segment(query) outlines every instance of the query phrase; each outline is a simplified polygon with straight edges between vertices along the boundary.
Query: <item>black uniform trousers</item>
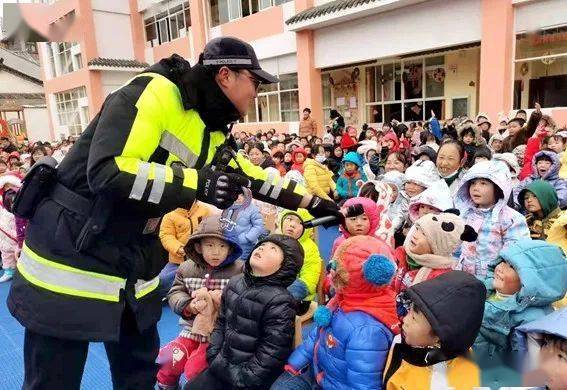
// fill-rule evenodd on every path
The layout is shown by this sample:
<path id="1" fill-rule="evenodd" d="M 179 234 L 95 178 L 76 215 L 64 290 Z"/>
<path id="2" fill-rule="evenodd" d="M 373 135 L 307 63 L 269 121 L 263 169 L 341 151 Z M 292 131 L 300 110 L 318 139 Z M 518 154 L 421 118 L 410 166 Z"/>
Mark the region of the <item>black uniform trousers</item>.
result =
<path id="1" fill-rule="evenodd" d="M 81 381 L 88 352 L 89 342 L 57 338 L 39 334 L 26 329 L 24 344 L 25 375 L 23 390 L 79 390 L 81 386 Z M 155 361 L 159 351 L 159 335 L 155 324 L 143 332 L 138 331 L 133 313 L 127 305 L 121 320 L 120 338 L 118 342 L 104 342 L 111 369 L 113 388 L 122 390 L 129 389 L 149 390 L 154 388 L 157 372 L 159 368 Z"/>

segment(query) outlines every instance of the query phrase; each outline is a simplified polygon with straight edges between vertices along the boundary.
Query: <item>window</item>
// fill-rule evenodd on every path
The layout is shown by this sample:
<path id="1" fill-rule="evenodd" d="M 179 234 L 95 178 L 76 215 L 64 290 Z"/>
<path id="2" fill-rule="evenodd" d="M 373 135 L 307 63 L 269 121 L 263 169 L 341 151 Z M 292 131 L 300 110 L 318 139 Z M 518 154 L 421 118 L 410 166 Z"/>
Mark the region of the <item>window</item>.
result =
<path id="1" fill-rule="evenodd" d="M 280 5 L 290 0 L 209 0 L 210 23 L 212 27 L 214 27 L 242 17 L 246 17 L 259 11 L 270 7 Z"/>
<path id="2" fill-rule="evenodd" d="M 456 118 L 462 116 L 467 116 L 468 114 L 468 98 L 455 98 L 453 99 L 452 100 L 452 113 L 453 118 Z"/>
<path id="3" fill-rule="evenodd" d="M 285 75 L 279 75 L 280 83 L 276 84 L 261 84 L 258 91 L 258 96 L 254 105 L 250 107 L 245 122 L 277 122 L 281 121 L 288 122 L 299 121 L 299 102 L 297 74 L 289 74 Z"/>
<path id="4" fill-rule="evenodd" d="M 437 56 L 426 58 L 402 60 L 398 62 L 366 67 L 365 71 L 366 89 L 366 122 L 371 123 L 379 123 L 395 119 L 399 121 L 415 121 L 427 119 L 433 109 L 439 118 L 444 113 L 445 67 L 445 56 Z"/>
<path id="5" fill-rule="evenodd" d="M 55 98 L 57 107 L 57 116 L 59 125 L 64 126 L 68 129 L 69 135 L 80 135 L 83 130 L 85 129 L 89 119 L 88 112 L 88 107 L 81 102 L 86 96 L 86 91 L 85 87 L 78 88 L 55 94 Z"/>
<path id="6" fill-rule="evenodd" d="M 544 107 L 550 107 L 567 106 L 567 26 L 538 31 L 534 33 L 516 35 L 516 57 L 514 61 L 515 68 L 514 87 L 514 109 L 521 109 L 533 108 L 536 101 Z"/>
<path id="7" fill-rule="evenodd" d="M 178 38 L 187 36 L 187 31 L 191 24 L 189 2 L 184 3 L 170 8 L 163 12 L 145 19 L 144 21 L 146 36 L 146 47 L 153 47 L 173 40 Z"/>
<path id="8" fill-rule="evenodd" d="M 79 43 L 61 42 L 53 43 L 47 46 L 50 64 L 50 68 L 53 77 L 57 77 L 61 75 L 73 72 L 83 67 Z"/>

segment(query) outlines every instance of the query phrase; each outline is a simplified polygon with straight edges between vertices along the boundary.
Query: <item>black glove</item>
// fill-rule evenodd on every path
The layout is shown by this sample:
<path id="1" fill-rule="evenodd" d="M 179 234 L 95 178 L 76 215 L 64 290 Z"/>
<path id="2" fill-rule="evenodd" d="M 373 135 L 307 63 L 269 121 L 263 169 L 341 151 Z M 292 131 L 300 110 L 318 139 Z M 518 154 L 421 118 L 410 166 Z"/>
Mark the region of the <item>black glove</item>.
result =
<path id="1" fill-rule="evenodd" d="M 335 217 L 334 222 L 330 221 L 327 223 L 323 223 L 323 227 L 327 227 L 339 224 L 344 220 L 344 215 L 340 211 L 339 207 L 335 202 L 314 196 L 306 208 L 312 216 L 317 219 L 319 218 L 332 216 Z"/>
<path id="2" fill-rule="evenodd" d="M 242 192 L 242 187 L 249 187 L 250 181 L 245 177 L 235 173 L 228 173 L 215 171 L 208 165 L 198 171 L 198 178 L 197 199 L 204 202 L 215 206 L 221 209 L 225 209 L 231 206 Z"/>

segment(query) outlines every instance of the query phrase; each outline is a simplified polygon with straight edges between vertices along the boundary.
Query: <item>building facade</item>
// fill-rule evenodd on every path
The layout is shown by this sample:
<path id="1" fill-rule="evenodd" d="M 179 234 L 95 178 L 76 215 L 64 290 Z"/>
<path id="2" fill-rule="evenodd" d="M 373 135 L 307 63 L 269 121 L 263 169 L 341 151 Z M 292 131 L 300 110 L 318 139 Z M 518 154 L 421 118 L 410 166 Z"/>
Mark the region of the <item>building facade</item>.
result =
<path id="1" fill-rule="evenodd" d="M 318 123 L 327 124 L 330 109 L 340 110 L 347 123 L 359 127 L 364 123 L 378 124 L 386 120 L 412 121 L 429 119 L 432 111 L 441 119 L 486 112 L 493 123 L 520 108 L 529 109 L 538 102 L 563 125 L 567 122 L 567 0 L 290 0 L 43 0 L 42 18 L 52 24 L 71 13 L 84 29 L 75 43 L 46 43 L 39 49 L 53 138 L 80 132 L 99 110 L 106 96 L 146 66 L 176 52 L 195 64 L 206 42 L 214 37 L 230 35 L 244 39 L 254 47 L 263 67 L 281 78 L 278 85 L 262 86 L 246 118 L 237 126 L 237 130 L 254 131 L 271 129 L 296 133 L 302 109 L 308 106 Z"/>

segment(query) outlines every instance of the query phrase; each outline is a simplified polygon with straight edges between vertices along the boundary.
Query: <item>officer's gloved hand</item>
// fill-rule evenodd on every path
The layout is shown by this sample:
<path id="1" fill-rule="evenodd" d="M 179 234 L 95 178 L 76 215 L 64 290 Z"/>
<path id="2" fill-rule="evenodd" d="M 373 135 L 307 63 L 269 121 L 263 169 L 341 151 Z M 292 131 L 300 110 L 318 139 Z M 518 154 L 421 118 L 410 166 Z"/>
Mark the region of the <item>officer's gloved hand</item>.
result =
<path id="1" fill-rule="evenodd" d="M 323 226 L 327 227 L 341 223 L 344 219 L 344 215 L 341 213 L 339 208 L 335 202 L 328 200 L 315 196 L 313 196 L 309 204 L 306 208 L 309 212 L 312 215 L 316 218 L 320 218 L 330 216 L 336 217 L 335 222 L 324 223 Z"/>
<path id="2" fill-rule="evenodd" d="M 214 171 L 207 165 L 198 171 L 198 178 L 197 199 L 204 202 L 215 206 L 221 209 L 225 209 L 231 206 L 236 200 L 239 194 L 243 193 L 242 187 L 249 187 L 250 181 L 245 177 L 235 173 L 229 173 Z"/>

